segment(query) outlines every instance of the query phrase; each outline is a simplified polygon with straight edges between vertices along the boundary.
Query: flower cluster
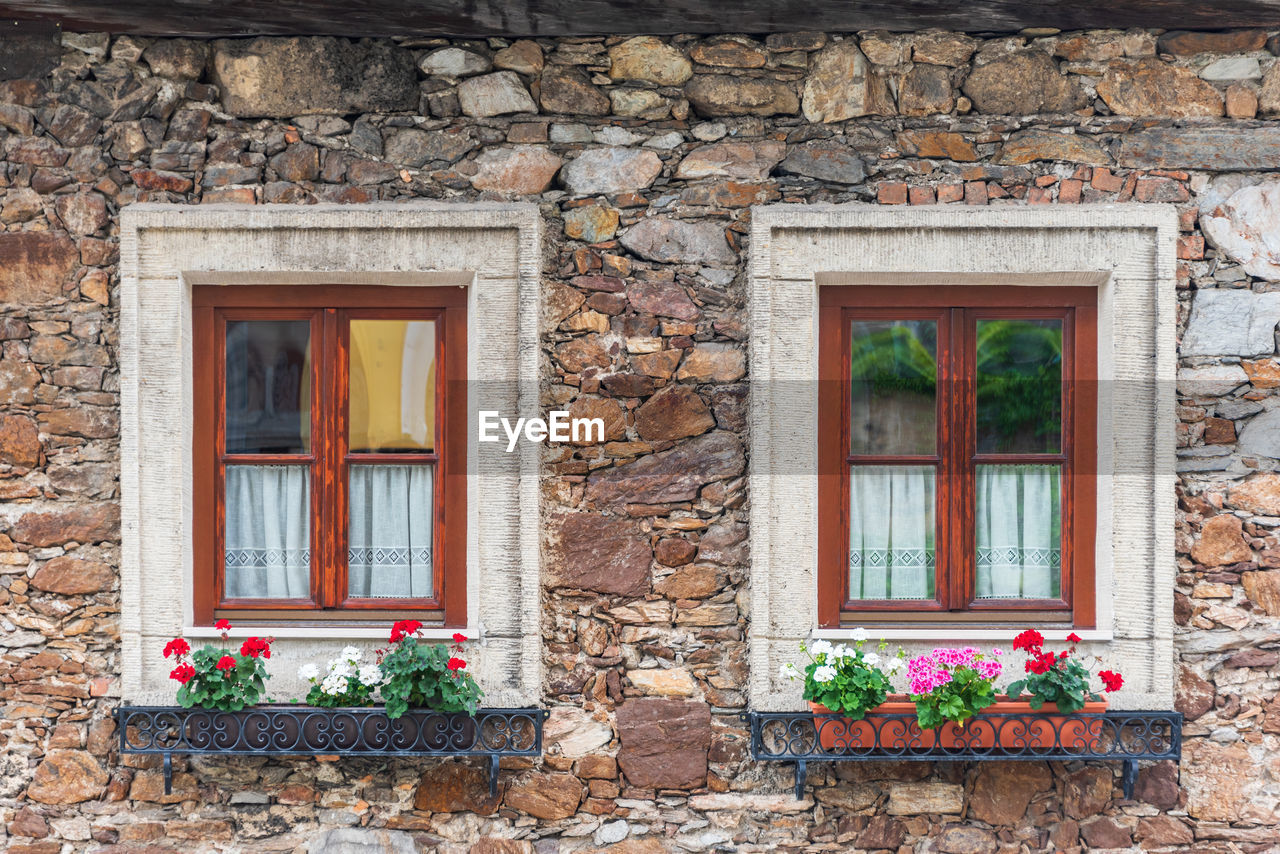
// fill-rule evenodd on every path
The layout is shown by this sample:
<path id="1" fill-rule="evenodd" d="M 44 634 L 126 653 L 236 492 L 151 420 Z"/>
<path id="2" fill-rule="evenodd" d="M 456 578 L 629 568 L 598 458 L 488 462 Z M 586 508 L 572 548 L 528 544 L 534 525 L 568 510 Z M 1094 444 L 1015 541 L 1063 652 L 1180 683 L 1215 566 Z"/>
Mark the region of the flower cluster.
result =
<path id="1" fill-rule="evenodd" d="M 936 728 L 949 720 L 961 727 L 966 719 L 995 702 L 994 680 L 1001 674 L 1000 650 L 992 650 L 990 657 L 972 646 L 959 649 L 938 648 L 929 653 L 912 659 L 907 666 L 907 676 L 912 700 L 916 703 L 918 723 L 922 729 Z"/>
<path id="2" fill-rule="evenodd" d="M 185 707 L 197 706 L 225 710 L 237 710 L 256 703 L 263 691 L 267 675 L 263 661 L 270 658 L 273 638 L 250 637 L 243 641 L 238 656 L 224 647 L 209 645 L 195 651 L 186 640 L 180 637 L 169 640 L 162 653 L 166 659 L 172 658 L 175 665 L 169 677 L 180 684 L 177 694 L 178 702 Z M 219 620 L 215 625 L 224 643 L 228 640 L 231 624 L 226 620 Z"/>
<path id="3" fill-rule="evenodd" d="M 483 693 L 471 675 L 466 672 L 467 663 L 461 656 L 467 637 L 461 633 L 453 633 L 454 645 L 419 643 L 422 624 L 414 619 L 394 623 L 390 636 L 391 649 L 379 651 L 378 663 L 384 676 L 381 691 L 389 718 L 399 718 L 411 707 L 424 707 L 443 711 L 475 713 Z"/>
<path id="4" fill-rule="evenodd" d="M 304 664 L 298 671 L 299 677 L 311 685 L 306 700 L 311 705 L 330 708 L 367 706 L 373 704 L 373 694 L 383 681 L 383 673 L 376 663 L 362 662 L 362 651 L 353 646 L 346 646 L 339 655 L 328 662 L 323 677 L 319 668 L 313 663 Z"/>
<path id="5" fill-rule="evenodd" d="M 1091 691 L 1089 684 L 1091 675 L 1088 668 L 1076 657 L 1076 646 L 1082 639 L 1075 633 L 1068 634 L 1066 639 L 1071 647 L 1056 653 L 1043 648 L 1045 641 L 1042 634 L 1031 628 L 1014 637 L 1013 648 L 1026 654 L 1024 665 L 1025 678 L 1010 684 L 1007 689 L 1010 698 L 1020 696 L 1024 690 L 1030 695 L 1029 703 L 1033 709 L 1039 710 L 1045 703 L 1054 703 L 1060 712 L 1073 713 L 1083 708 L 1086 701 L 1099 699 L 1098 695 Z M 1098 674 L 1107 692 L 1118 690 L 1123 686 L 1123 678 L 1117 673 L 1107 670 Z"/>
<path id="6" fill-rule="evenodd" d="M 887 643 L 881 642 L 877 651 L 863 650 L 867 637 L 865 630 L 859 629 L 852 634 L 853 645 L 842 644 L 834 645 L 824 640 L 815 641 L 811 646 L 801 645 L 801 651 L 810 659 L 802 674 L 793 664 L 783 664 L 781 674 L 784 678 L 794 679 L 803 675 L 805 681 L 804 696 L 808 700 L 854 719 L 861 719 L 869 709 L 885 701 L 890 685 L 890 677 L 902 668 L 901 652 L 895 656 L 886 656 Z"/>

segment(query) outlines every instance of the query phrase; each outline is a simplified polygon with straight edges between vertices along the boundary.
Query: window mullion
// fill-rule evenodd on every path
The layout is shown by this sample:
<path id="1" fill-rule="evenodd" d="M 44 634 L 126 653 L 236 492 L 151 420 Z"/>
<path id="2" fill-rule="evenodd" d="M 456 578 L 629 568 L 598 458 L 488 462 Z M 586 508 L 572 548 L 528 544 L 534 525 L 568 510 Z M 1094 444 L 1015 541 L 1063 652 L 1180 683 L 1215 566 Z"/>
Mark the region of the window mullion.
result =
<path id="1" fill-rule="evenodd" d="M 948 312 L 950 340 L 950 381 L 948 385 L 948 398 L 953 408 L 949 420 L 950 431 L 946 457 L 950 470 L 948 474 L 951 501 L 947 510 L 949 564 L 947 570 L 949 610 L 967 610 L 972 600 L 974 563 L 973 552 L 974 485 L 972 466 L 975 424 L 973 400 L 974 390 L 974 343 L 971 330 L 973 322 L 970 312 L 957 308 Z"/>

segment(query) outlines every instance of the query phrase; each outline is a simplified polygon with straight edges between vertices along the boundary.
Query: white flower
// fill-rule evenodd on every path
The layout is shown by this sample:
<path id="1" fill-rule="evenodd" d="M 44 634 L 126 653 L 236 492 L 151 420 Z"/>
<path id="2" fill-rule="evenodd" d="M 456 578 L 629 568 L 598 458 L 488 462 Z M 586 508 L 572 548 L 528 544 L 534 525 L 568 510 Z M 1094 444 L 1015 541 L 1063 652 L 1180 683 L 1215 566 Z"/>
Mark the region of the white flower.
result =
<path id="1" fill-rule="evenodd" d="M 833 649 L 832 644 L 825 640 L 818 640 L 811 646 L 811 653 L 815 656 L 832 653 Z"/>
<path id="2" fill-rule="evenodd" d="M 348 682 L 346 676 L 332 673 L 325 678 L 321 684 L 321 689 L 324 693 L 335 696 L 345 693 L 348 689 Z"/>
<path id="3" fill-rule="evenodd" d="M 871 652 L 864 654 L 863 660 L 870 668 L 879 668 L 881 665 L 881 657 L 876 653 Z"/>
<path id="4" fill-rule="evenodd" d="M 361 651 L 359 648 L 352 646 L 346 646 L 341 652 L 340 657 L 344 660 L 350 662 L 355 662 L 359 660 L 361 656 Z"/>
<path id="5" fill-rule="evenodd" d="M 901 658 L 897 657 L 893 657 L 888 660 L 884 668 L 889 675 L 897 674 L 903 667 L 903 662 Z"/>
<path id="6" fill-rule="evenodd" d="M 378 666 L 370 664 L 362 666 L 359 670 L 358 677 L 360 683 L 367 687 L 372 687 L 377 685 L 383 680 L 382 672 Z"/>
<path id="7" fill-rule="evenodd" d="M 865 642 L 868 638 L 868 634 L 864 628 L 859 627 L 853 630 L 851 634 L 852 640 L 856 642 Z"/>
<path id="8" fill-rule="evenodd" d="M 833 654 L 834 658 L 839 659 L 844 659 L 853 657 L 853 652 L 846 644 L 841 644 L 834 647 Z"/>
<path id="9" fill-rule="evenodd" d="M 823 665 L 816 668 L 813 674 L 814 680 L 819 683 L 826 683 L 832 681 L 836 675 L 836 668 L 830 665 Z"/>
<path id="10" fill-rule="evenodd" d="M 314 681 L 319 675 L 319 668 L 313 663 L 308 663 L 299 668 L 298 677 L 309 682 Z"/>
<path id="11" fill-rule="evenodd" d="M 779 672 L 780 677 L 784 679 L 793 679 L 797 677 L 798 672 L 794 664 L 790 663 L 786 663 L 781 666 Z"/>
<path id="12" fill-rule="evenodd" d="M 329 671 L 330 675 L 346 678 L 355 674 L 355 670 L 348 661 L 340 659 L 332 659 L 329 664 Z"/>

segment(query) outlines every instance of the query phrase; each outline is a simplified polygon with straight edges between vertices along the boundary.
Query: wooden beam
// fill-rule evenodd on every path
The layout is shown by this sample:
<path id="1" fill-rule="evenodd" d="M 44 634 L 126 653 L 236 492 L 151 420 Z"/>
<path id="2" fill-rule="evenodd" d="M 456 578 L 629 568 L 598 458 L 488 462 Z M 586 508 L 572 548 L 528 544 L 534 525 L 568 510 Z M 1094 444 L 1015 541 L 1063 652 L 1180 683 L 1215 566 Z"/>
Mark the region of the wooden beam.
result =
<path id="1" fill-rule="evenodd" d="M 1067 30 L 1138 27 L 1192 29 L 1269 28 L 1280 26 L 1280 0 L 1221 0 L 1211 3 L 1182 0 L 1062 0 L 739 0 L 727 4 L 722 0 L 494 0 L 464 4 L 455 0 L 110 0 L 0 0 L 0 17 L 60 23 L 67 31 L 107 31 L 159 36 L 227 36 L 261 34 L 372 36 L 536 36 L 745 32 L 757 34 L 805 30 L 848 31 L 882 29 L 909 31 L 933 27 L 971 32 L 1011 32 L 1030 27 L 1051 27 Z"/>

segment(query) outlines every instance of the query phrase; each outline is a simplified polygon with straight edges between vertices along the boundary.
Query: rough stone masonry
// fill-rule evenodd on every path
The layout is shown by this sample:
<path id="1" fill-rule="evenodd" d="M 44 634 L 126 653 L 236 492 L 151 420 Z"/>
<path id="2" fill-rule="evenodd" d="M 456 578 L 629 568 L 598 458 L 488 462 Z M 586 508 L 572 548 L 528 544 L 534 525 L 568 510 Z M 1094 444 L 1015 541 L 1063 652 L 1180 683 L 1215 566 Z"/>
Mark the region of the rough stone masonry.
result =
<path id="1" fill-rule="evenodd" d="M 1108 849 L 1223 853 L 1273 851 L 1280 832 L 1280 377 L 1274 328 L 1280 319 L 1280 128 L 1280 35 L 1262 31 L 1193 33 L 1128 30 L 979 37 L 947 32 L 502 40 L 276 38 L 206 41 L 73 33 L 24 49 L 19 78 L 0 81 L 0 751 L 0 845 L 13 854 L 219 852 L 446 852 L 913 851 L 984 854 Z M 789 769 L 751 763 L 744 728 L 749 557 L 746 546 L 744 248 L 752 204 L 847 201 L 900 205 L 1031 205 L 1091 202 L 1174 203 L 1182 213 L 1178 268 L 1181 308 L 1177 595 L 1178 707 L 1187 717 L 1184 763 L 1143 768 L 1134 801 L 1122 800 L 1114 766 L 1077 763 L 876 764 L 813 767 L 811 798 L 792 800 Z M 494 799 L 479 767 L 460 762 L 181 759 L 168 796 L 156 761 L 116 755 L 111 710 L 118 701 L 118 211 L 133 202 L 343 204 L 411 198 L 534 200 L 544 215 L 544 404 L 606 422 L 606 444 L 558 449 L 544 460 L 544 702 L 552 709 L 544 760 L 506 765 Z M 614 472 L 628 463 L 652 475 L 642 492 L 624 491 Z"/>

